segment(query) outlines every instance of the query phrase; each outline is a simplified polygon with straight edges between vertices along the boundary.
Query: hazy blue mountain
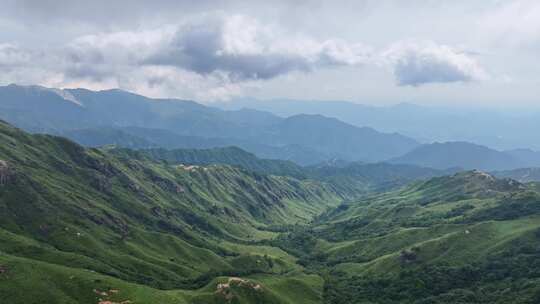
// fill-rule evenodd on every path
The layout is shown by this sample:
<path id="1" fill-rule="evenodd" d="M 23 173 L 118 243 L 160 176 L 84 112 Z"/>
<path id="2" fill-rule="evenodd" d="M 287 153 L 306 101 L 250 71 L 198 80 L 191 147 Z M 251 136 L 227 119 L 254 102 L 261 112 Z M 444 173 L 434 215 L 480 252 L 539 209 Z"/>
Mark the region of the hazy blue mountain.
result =
<path id="1" fill-rule="evenodd" d="M 301 114 L 319 114 L 336 118 L 347 123 L 361 127 L 366 126 L 371 127 L 383 132 L 398 132 L 425 142 L 466 141 L 472 142 L 503 150 L 522 148 L 540 149 L 540 142 L 535 131 L 540 128 L 540 112 L 503 111 L 480 109 L 471 109 L 437 106 L 421 106 L 408 103 L 403 103 L 391 106 L 371 106 L 345 101 L 320 101 L 281 99 L 259 100 L 252 98 L 244 98 L 225 103 L 219 104 L 221 108 L 231 110 L 249 108 L 266 111 L 285 117 Z"/>
<path id="2" fill-rule="evenodd" d="M 408 164 L 439 169 L 445 169 L 458 167 L 464 169 L 495 170 L 504 170 L 518 168 L 525 164 L 521 160 L 507 153 L 491 149 L 483 146 L 465 142 L 448 142 L 444 143 L 436 143 L 423 145 L 400 157 L 391 160 L 391 163 Z"/>
<path id="3" fill-rule="evenodd" d="M 111 145 L 128 148 L 136 149 L 158 147 L 158 146 L 154 141 L 150 141 L 141 136 L 133 135 L 118 128 L 106 127 L 100 128 L 85 129 L 58 131 L 56 135 L 64 136 L 76 142 L 81 145 L 88 147 L 97 147 Z"/>
<path id="4" fill-rule="evenodd" d="M 382 134 L 370 128 L 359 128 L 342 122 L 333 118 L 329 118 L 319 115 L 307 115 L 303 114 L 290 117 L 283 120 L 280 124 L 276 125 L 272 129 L 272 134 L 268 137 L 267 142 L 277 145 L 288 145 L 295 144 L 301 146 L 310 147 L 319 152 L 339 158 L 347 160 L 352 160 L 375 161 L 392 157 L 407 152 L 418 146 L 418 142 L 404 136 L 397 134 Z"/>
<path id="5" fill-rule="evenodd" d="M 336 158 L 352 161 L 378 161 L 399 156 L 419 145 L 415 140 L 398 134 L 385 134 L 370 128 L 361 128 L 330 118 L 319 115 L 299 115 L 288 118 L 282 118 L 267 112 L 248 110 L 227 111 L 184 100 L 168 99 L 153 99 L 120 90 L 91 91 L 84 89 L 57 90 L 36 86 L 24 86 L 10 85 L 0 88 L 0 118 L 28 131 L 59 134 L 88 146 L 111 144 L 133 148 L 139 147 L 146 148 L 155 146 L 169 148 L 209 148 L 235 145 L 254 153 L 259 157 L 292 160 L 301 164 L 313 164 Z"/>
<path id="6" fill-rule="evenodd" d="M 540 168 L 521 168 L 517 169 L 504 171 L 496 171 L 492 174 L 500 178 L 511 178 L 523 183 L 532 182 L 540 182 Z"/>
<path id="7" fill-rule="evenodd" d="M 236 146 L 251 152 L 259 157 L 264 158 L 282 160 L 289 160 L 301 165 L 310 165 L 326 161 L 331 156 L 320 153 L 308 148 L 296 145 L 278 146 L 272 146 L 256 142 L 256 141 L 232 138 L 210 138 L 194 136 L 187 136 L 179 135 L 171 131 L 160 129 L 153 129 L 137 127 L 130 127 L 118 128 L 105 127 L 101 128 L 97 128 L 74 130 L 68 130 L 54 133 L 68 138 L 82 145 L 89 147 L 98 147 L 108 145 L 113 145 L 119 147 L 137 149 L 159 148 L 172 149 L 206 149 Z"/>
<path id="8" fill-rule="evenodd" d="M 540 152 L 531 150 L 529 149 L 514 149 L 516 150 L 512 150 L 504 151 L 504 152 L 518 159 L 525 165 L 528 167 L 540 167 Z"/>

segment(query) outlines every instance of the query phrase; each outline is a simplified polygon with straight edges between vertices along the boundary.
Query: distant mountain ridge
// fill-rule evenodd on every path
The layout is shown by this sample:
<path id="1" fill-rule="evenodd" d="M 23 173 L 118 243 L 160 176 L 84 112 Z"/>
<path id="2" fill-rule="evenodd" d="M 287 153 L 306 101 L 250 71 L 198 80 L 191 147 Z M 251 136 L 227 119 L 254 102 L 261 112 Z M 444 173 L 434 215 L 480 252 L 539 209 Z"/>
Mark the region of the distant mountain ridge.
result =
<path id="1" fill-rule="evenodd" d="M 529 150 L 498 151 L 487 147 L 467 142 L 445 142 L 422 145 L 416 148 L 402 156 L 393 159 L 388 162 L 399 164 L 407 164 L 433 168 L 442 170 L 450 168 L 461 168 L 467 170 L 476 169 L 489 171 L 508 170 L 520 168 L 537 166 L 540 162 L 540 153 Z"/>
<path id="2" fill-rule="evenodd" d="M 540 182 L 540 168 L 522 168 L 518 169 L 503 171 L 498 171 L 492 173 L 499 178 L 511 178 L 523 183 L 532 182 Z"/>
<path id="3" fill-rule="evenodd" d="M 509 150 L 524 147 L 540 151 L 540 144 L 535 130 L 540 129 L 540 110 L 533 111 L 513 110 L 506 108 L 502 111 L 490 109 L 459 108 L 450 106 L 426 106 L 409 103 L 403 103 L 387 106 L 373 106 L 361 101 L 321 100 L 276 99 L 260 100 L 255 98 L 245 97 L 216 105 L 224 109 L 233 110 L 248 108 L 269 112 L 285 117 L 301 114 L 318 114 L 339 119 L 344 122 L 357 126 L 368 126 L 383 132 L 396 132 L 426 142 L 467 141 L 502 150 Z"/>
<path id="4" fill-rule="evenodd" d="M 323 164 L 313 166 L 303 167 L 289 161 L 258 158 L 253 154 L 236 147 L 222 147 L 224 148 L 201 149 L 180 149 L 168 150 L 160 148 L 156 149 L 144 149 L 135 151 L 130 149 L 118 148 L 107 149 L 110 153 L 122 158 L 161 161 L 171 165 L 231 165 L 262 174 L 294 177 L 301 180 L 308 179 L 325 182 L 348 193 L 365 193 L 373 191 L 380 191 L 399 187 L 411 182 L 454 173 L 454 170 L 440 170 L 409 165 L 405 165 L 382 163 L 367 164 L 358 162 L 347 163 L 343 162 Z"/>
<path id="5" fill-rule="evenodd" d="M 192 101 L 169 99 L 153 99 L 120 90 L 91 91 L 84 89 L 68 89 L 62 90 L 31 86 L 8 85 L 0 88 L 0 118 L 28 131 L 57 134 L 70 137 L 81 143 L 124 144 L 132 148 L 138 145 L 164 147 L 159 142 L 155 143 L 145 129 L 160 130 L 161 134 L 168 133 L 175 147 L 190 148 L 184 144 L 186 137 L 202 142 L 212 138 L 206 143 L 211 147 L 237 145 L 259 156 L 292 160 L 304 164 L 313 164 L 336 158 L 352 161 L 379 161 L 398 156 L 411 150 L 420 144 L 413 139 L 397 134 L 386 134 L 367 127 L 360 128 L 334 119 L 318 115 L 298 115 L 285 119 L 266 112 L 250 110 L 227 111 L 202 105 Z M 130 136 L 110 130 L 119 129 Z M 223 141 L 219 145 L 216 140 Z"/>

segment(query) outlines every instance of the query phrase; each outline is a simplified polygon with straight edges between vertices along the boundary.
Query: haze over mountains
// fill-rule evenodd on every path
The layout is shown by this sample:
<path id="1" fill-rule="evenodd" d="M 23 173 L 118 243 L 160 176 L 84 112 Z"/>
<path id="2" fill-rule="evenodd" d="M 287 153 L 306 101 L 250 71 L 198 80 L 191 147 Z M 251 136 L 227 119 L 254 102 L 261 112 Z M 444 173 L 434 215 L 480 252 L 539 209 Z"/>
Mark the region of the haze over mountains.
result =
<path id="1" fill-rule="evenodd" d="M 118 143 L 130 146 L 140 144 L 144 147 L 153 146 L 165 146 L 169 148 L 199 148 L 232 145 L 236 145 L 251 151 L 262 157 L 294 160 L 302 164 L 312 164 L 333 158 L 337 158 L 352 161 L 379 161 L 398 156 L 419 145 L 415 140 L 398 134 L 382 133 L 368 127 L 356 127 L 342 122 L 336 119 L 315 115 L 298 115 L 286 118 L 281 118 L 266 112 L 250 110 L 225 111 L 209 107 L 190 101 L 163 99 L 152 99 L 119 90 L 113 90 L 94 92 L 82 89 L 66 90 L 60 91 L 34 86 L 23 86 L 11 85 L 0 88 L 0 117 L 23 129 L 35 132 L 48 132 L 70 136 L 82 143 L 107 143 L 107 139 L 118 138 Z"/>
<path id="2" fill-rule="evenodd" d="M 302 113 L 309 114 L 318 114 L 336 118 L 353 125 L 360 126 L 369 126 L 383 132 L 398 132 L 424 142 L 467 141 L 497 149 L 506 150 L 521 148 L 530 148 L 534 150 L 540 150 L 540 142 L 536 131 L 540 126 L 540 110 L 513 110 L 506 108 L 499 110 L 491 108 L 474 108 L 443 106 L 422 106 L 409 103 L 402 103 L 392 106 L 372 106 L 344 101 L 323 101 L 280 99 L 261 100 L 253 98 L 243 98 L 217 104 L 221 108 L 230 110 L 247 109 L 245 108 L 267 111 L 285 117 Z"/>
<path id="3" fill-rule="evenodd" d="M 170 99 L 153 99 L 119 90 L 93 91 L 83 89 L 63 90 L 32 86 L 0 86 L 0 120 L 0 151 L 0 270 L 0 292 L 14 303 L 27 303 L 38 299 L 73 299 L 78 303 L 121 303 L 126 301 L 197 304 L 207 303 L 272 304 L 318 303 L 347 304 L 359 301 L 378 303 L 455 303 L 464 298 L 479 299 L 462 303 L 506 303 L 520 297 L 523 303 L 533 303 L 538 298 L 538 262 L 540 197 L 540 153 L 527 149 L 498 150 L 466 141 L 424 143 L 398 133 L 384 133 L 370 127 L 361 127 L 319 114 L 301 114 L 285 117 L 254 109 L 224 110 L 189 101 Z M 523 282 L 510 292 L 501 292 L 509 280 Z M 28 290 L 28 282 L 38 287 Z"/>
<path id="4" fill-rule="evenodd" d="M 388 162 L 414 165 L 439 169 L 459 168 L 466 169 L 476 169 L 492 171 L 495 170 L 506 170 L 527 167 L 535 167 L 540 166 L 540 153 L 530 150 L 521 150 L 499 151 L 475 144 L 464 142 L 448 142 L 444 143 L 437 143 L 422 145 L 416 148 L 402 156 L 390 160 Z"/>
<path id="5" fill-rule="evenodd" d="M 376 108 L 337 102 L 333 109 L 330 102 L 276 102 L 274 110 L 284 107 L 279 114 L 292 113 L 307 105 L 306 113 L 323 112 L 356 122 L 359 126 L 364 119 L 367 126 L 360 127 L 318 114 L 298 114 L 284 118 L 271 113 L 253 109 L 223 110 L 191 101 L 168 99 L 153 99 L 119 90 L 93 91 L 82 89 L 71 89 L 63 90 L 32 86 L 9 85 L 0 88 L 0 118 L 28 131 L 63 135 L 87 146 L 115 145 L 130 148 L 205 149 L 218 147 L 237 146 L 262 158 L 290 160 L 302 165 L 312 165 L 333 160 L 372 162 L 388 162 L 414 165 L 438 169 L 461 168 L 465 169 L 502 170 L 540 166 L 540 154 L 532 150 L 522 149 L 499 151 L 472 143 L 460 142 L 422 144 L 413 138 L 396 133 L 384 133 L 370 127 L 375 124 L 383 129 L 397 128 L 401 124 L 410 127 L 415 125 L 424 126 L 425 132 L 440 132 L 429 125 L 440 118 L 431 110 L 424 113 L 423 109 L 408 104 L 391 108 Z"/>
<path id="6" fill-rule="evenodd" d="M 429 303 L 459 303 L 460 299 L 474 299 L 466 303 L 534 303 L 538 297 L 538 261 L 540 201 L 539 183 L 526 184 L 478 171 L 451 173 L 405 165 L 377 164 L 304 168 L 283 161 L 261 160 L 237 150 L 188 151 L 105 149 L 86 149 L 64 138 L 47 135 L 32 135 L 0 122 L 0 282 L 0 293 L 11 303 L 35 303 L 36 299 L 50 303 L 159 303 L 204 304 L 208 303 L 271 304 L 345 304 L 358 302 L 393 303 L 423 301 Z M 270 175 L 263 172 L 290 174 L 290 167 L 310 178 Z M 514 285 L 510 291 L 500 287 Z"/>
<path id="7" fill-rule="evenodd" d="M 540 304 L 540 29 L 540 0 L 419 1 L 373 0 L 302 1 L 74 0 L 0 0 L 0 304 Z"/>

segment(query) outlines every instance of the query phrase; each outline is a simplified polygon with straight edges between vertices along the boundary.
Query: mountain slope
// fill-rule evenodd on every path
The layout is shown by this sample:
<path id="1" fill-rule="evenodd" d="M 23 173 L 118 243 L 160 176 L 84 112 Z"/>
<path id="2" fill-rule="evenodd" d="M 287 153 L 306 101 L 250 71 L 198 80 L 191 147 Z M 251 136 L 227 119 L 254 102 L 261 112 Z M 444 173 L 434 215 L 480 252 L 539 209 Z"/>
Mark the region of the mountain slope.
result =
<path id="1" fill-rule="evenodd" d="M 103 150 L 83 148 L 65 139 L 51 136 L 26 134 L 1 122 L 0 127 L 0 227 L 0 280 L 9 282 L 0 288 L 9 301 L 17 303 L 24 299 L 31 280 L 35 280 L 43 298 L 47 284 L 37 282 L 53 279 L 61 281 L 50 290 L 48 302 L 68 302 L 71 298 L 83 303 L 95 303 L 98 295 L 92 289 L 103 290 L 105 285 L 125 288 L 134 301 L 183 301 L 190 303 L 205 302 L 193 296 L 206 291 L 178 291 L 178 296 L 159 292 L 154 295 L 151 288 L 168 289 L 196 289 L 205 286 L 211 290 L 204 297 L 218 300 L 223 295 L 214 293 L 221 276 L 242 275 L 261 283 L 268 292 L 254 294 L 268 303 L 292 303 L 271 293 L 273 283 L 296 279 L 309 290 L 310 279 L 297 272 L 271 279 L 274 274 L 300 270 L 291 257 L 271 247 L 251 246 L 251 242 L 272 236 L 271 227 L 307 222 L 324 210 L 340 202 L 347 194 L 339 193 L 328 185 L 311 181 L 299 181 L 292 178 L 262 175 L 227 166 L 172 166 L 148 160 L 118 157 Z M 254 297 L 241 290 L 256 285 L 242 284 L 237 298 Z M 140 295 L 133 284 L 144 285 Z M 85 289 L 69 290 L 72 283 Z M 309 291 L 310 297 L 320 297 L 313 291 Z"/>
<path id="2" fill-rule="evenodd" d="M 277 243 L 302 256 L 301 264 L 312 269 L 324 269 L 328 275 L 325 288 L 325 303 L 534 303 L 540 294 L 538 286 L 540 269 L 538 249 L 540 242 L 540 194 L 531 187 L 509 179 L 497 179 L 490 175 L 479 171 L 469 171 L 416 183 L 402 189 L 372 196 L 356 201 L 347 202 L 318 218 L 312 229 L 281 237 Z"/>
<path id="3" fill-rule="evenodd" d="M 480 171 L 471 171 L 419 181 L 391 191 L 360 197 L 330 183 L 267 175 L 225 165 L 179 165 L 176 157 L 203 162 L 245 161 L 240 158 L 223 158 L 227 153 L 187 151 L 171 152 L 173 164 L 155 160 L 151 156 L 126 150 L 86 149 L 66 139 L 47 135 L 31 135 L 0 122 L 0 282 L 2 299 L 11 303 L 153 303 L 278 303 L 536 303 L 540 294 L 540 236 L 540 194 L 536 185 L 501 179 Z M 309 168 L 322 175 L 383 181 L 389 178 L 428 178 L 439 171 L 411 166 L 352 164 L 348 166 Z M 245 165 L 258 166 L 265 163 L 246 155 Z"/>
<path id="4" fill-rule="evenodd" d="M 225 148 L 203 149 L 177 149 L 173 150 L 159 149 L 148 149 L 136 151 L 125 149 L 109 150 L 116 155 L 123 155 L 129 158 L 137 158 L 146 157 L 150 159 L 159 160 L 172 164 L 208 165 L 215 164 L 223 164 L 241 167 L 247 170 L 261 173 L 274 175 L 289 176 L 303 179 L 307 178 L 307 173 L 305 169 L 294 163 L 289 161 L 262 159 L 258 158 L 253 154 L 245 151 L 236 147 L 223 147 Z"/>
<path id="5" fill-rule="evenodd" d="M 350 164 L 338 166 L 320 166 L 307 168 L 311 178 L 327 182 L 338 187 L 345 187 L 345 189 L 363 189 L 366 193 L 374 191 L 379 192 L 400 187 L 415 181 L 428 179 L 433 177 L 445 175 L 453 172 L 452 170 L 446 171 L 427 168 L 411 165 L 406 165 L 383 163 L 364 164 L 362 163 L 350 163 Z"/>

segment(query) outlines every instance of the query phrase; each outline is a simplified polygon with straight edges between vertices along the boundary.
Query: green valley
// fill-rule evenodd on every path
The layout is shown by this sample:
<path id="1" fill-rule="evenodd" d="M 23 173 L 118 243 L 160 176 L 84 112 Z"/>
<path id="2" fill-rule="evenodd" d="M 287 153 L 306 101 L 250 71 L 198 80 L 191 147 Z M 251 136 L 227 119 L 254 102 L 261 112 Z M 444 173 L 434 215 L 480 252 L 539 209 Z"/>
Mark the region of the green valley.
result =
<path id="1" fill-rule="evenodd" d="M 422 303 L 536 303 L 540 298 L 540 198 L 537 185 L 497 178 L 479 171 L 461 172 L 444 176 L 442 172 L 401 165 L 369 165 L 357 164 L 341 167 L 302 167 L 283 161 L 261 160 L 238 149 L 170 151 L 84 148 L 62 137 L 28 134 L 5 123 L 0 123 L 0 294 L 6 303 Z"/>

